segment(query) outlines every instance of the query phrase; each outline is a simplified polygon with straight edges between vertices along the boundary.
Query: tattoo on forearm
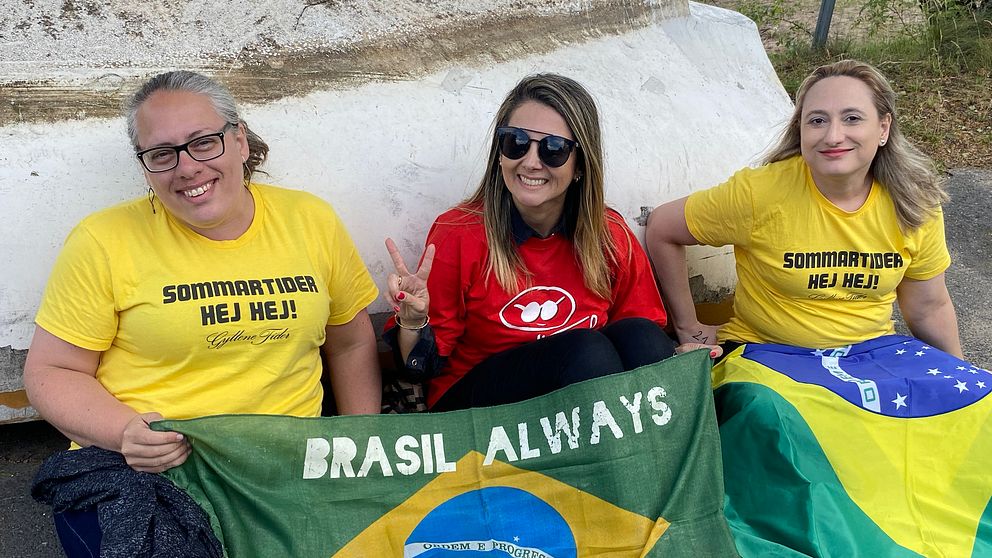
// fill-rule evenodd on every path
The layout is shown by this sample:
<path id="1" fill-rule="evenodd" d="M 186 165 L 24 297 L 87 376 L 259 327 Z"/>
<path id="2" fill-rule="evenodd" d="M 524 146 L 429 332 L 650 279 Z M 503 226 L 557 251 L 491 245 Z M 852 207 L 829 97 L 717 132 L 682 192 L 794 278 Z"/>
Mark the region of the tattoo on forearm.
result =
<path id="1" fill-rule="evenodd" d="M 708 339 L 708 336 L 704 336 L 702 330 L 700 330 L 700 331 L 693 335 L 692 338 L 703 344 L 707 343 Z"/>

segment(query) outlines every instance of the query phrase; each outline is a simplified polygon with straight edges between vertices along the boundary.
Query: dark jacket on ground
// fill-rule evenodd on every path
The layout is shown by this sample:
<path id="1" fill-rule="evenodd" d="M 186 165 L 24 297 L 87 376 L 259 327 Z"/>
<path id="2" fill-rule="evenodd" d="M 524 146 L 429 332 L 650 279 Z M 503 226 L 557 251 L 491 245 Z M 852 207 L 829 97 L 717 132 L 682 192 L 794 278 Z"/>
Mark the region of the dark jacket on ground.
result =
<path id="1" fill-rule="evenodd" d="M 135 558 L 139 557 L 164 558 L 191 557 L 219 558 L 223 555 L 221 544 L 212 532 L 207 515 L 190 496 L 161 475 L 134 471 L 119 453 L 92 447 L 60 452 L 46 459 L 38 471 L 31 490 L 32 496 L 38 501 L 52 506 L 55 513 L 96 507 L 102 534 L 100 558 Z"/>

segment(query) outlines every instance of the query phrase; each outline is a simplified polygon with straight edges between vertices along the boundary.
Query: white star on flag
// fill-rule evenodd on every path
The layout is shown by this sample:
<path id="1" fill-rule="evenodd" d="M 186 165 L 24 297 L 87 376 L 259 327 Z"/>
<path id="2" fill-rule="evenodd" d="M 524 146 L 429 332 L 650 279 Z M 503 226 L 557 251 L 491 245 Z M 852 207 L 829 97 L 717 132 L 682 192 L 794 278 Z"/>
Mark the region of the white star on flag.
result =
<path id="1" fill-rule="evenodd" d="M 895 404 L 897 411 L 901 407 L 906 407 L 907 405 L 905 401 L 908 396 L 902 395 L 897 392 L 897 397 L 891 402 Z"/>
<path id="2" fill-rule="evenodd" d="M 922 349 L 927 350 L 931 349 L 931 347 L 927 346 L 926 347 L 925 345 L 921 347 Z"/>
<path id="3" fill-rule="evenodd" d="M 895 354 L 897 355 L 901 355 L 905 353 L 906 351 L 903 349 L 898 349 Z"/>
<path id="4" fill-rule="evenodd" d="M 984 382 L 980 381 L 976 382 L 976 384 L 978 387 L 984 389 L 986 386 Z"/>
<path id="5" fill-rule="evenodd" d="M 933 368 L 929 368 L 927 374 L 930 375 L 939 375 L 940 373 L 939 369 Z"/>
<path id="6" fill-rule="evenodd" d="M 977 374 L 978 372 L 978 370 L 976 369 L 972 369 L 968 371 L 972 374 Z"/>
<path id="7" fill-rule="evenodd" d="M 967 368 L 963 366 L 957 366 L 957 370 L 966 370 Z"/>
<path id="8" fill-rule="evenodd" d="M 520 541 L 520 537 L 519 536 L 515 536 L 514 535 L 513 540 L 514 543 L 518 543 Z"/>
<path id="9" fill-rule="evenodd" d="M 815 356 L 821 357 L 825 355 L 825 350 L 823 349 L 816 349 L 818 350 L 814 350 L 811 354 Z"/>
<path id="10" fill-rule="evenodd" d="M 959 393 L 963 393 L 963 391 L 968 391 L 967 384 L 959 380 L 958 380 L 954 387 L 958 389 L 959 389 Z"/>
<path id="11" fill-rule="evenodd" d="M 925 353 L 922 351 L 917 351 L 915 354 L 915 356 L 923 356 Z"/>

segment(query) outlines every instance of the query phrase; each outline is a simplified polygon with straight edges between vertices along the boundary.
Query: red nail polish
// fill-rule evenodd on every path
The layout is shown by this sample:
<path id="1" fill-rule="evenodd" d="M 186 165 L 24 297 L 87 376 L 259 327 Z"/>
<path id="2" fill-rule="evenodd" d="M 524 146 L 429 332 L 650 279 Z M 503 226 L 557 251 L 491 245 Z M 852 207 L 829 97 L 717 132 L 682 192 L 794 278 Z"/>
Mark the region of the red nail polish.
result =
<path id="1" fill-rule="evenodd" d="M 400 311 L 400 307 L 398 306 L 393 306 L 394 312 L 398 312 Z"/>
<path id="2" fill-rule="evenodd" d="M 716 358 L 717 356 L 717 351 L 715 350 L 711 350 L 710 353 L 710 357 L 712 358 Z"/>
<path id="3" fill-rule="evenodd" d="M 396 298 L 401 301 L 405 299 L 405 294 L 402 292 L 401 292 L 397 294 Z"/>

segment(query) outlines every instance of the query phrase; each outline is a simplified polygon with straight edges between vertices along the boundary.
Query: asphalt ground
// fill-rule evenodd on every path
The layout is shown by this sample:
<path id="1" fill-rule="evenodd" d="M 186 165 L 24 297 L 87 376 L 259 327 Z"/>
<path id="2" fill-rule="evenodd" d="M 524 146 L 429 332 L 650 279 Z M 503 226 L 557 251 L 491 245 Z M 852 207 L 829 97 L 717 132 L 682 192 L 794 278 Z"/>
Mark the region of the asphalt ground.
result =
<path id="1" fill-rule="evenodd" d="M 988 309 L 992 287 L 992 170 L 974 169 L 957 169 L 951 172 L 948 187 L 952 199 L 944 208 L 948 245 L 954 262 L 947 273 L 947 283 L 956 307 L 964 352 L 970 361 L 984 368 L 992 368 L 992 318 Z M 0 426 L 0 547 L 0 557 L 45 558 L 63 555 L 52 526 L 51 509 L 34 501 L 29 494 L 31 481 L 42 460 L 53 452 L 68 447 L 67 439 L 44 421 Z"/>

